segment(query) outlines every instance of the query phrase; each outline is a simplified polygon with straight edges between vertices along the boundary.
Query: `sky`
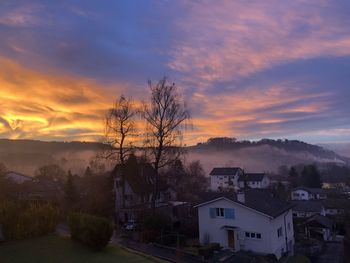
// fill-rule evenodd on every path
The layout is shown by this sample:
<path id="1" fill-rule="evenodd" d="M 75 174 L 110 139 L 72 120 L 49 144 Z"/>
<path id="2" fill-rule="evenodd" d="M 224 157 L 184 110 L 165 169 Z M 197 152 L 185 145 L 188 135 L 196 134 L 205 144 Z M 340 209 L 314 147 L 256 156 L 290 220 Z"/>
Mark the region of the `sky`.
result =
<path id="1" fill-rule="evenodd" d="M 74 140 L 99 141 L 103 133 L 103 118 L 115 99 L 124 94 L 138 101 L 146 99 L 149 93 L 148 80 L 156 81 L 165 76 L 177 85 L 192 115 L 191 128 L 185 131 L 185 144 L 192 144 L 206 140 L 211 137 L 227 136 L 242 139 L 279 138 L 297 139 L 313 143 L 350 142 L 350 0 L 295 0 L 291 1 L 271 0 L 195 0 L 191 1 L 149 0 L 120 1 L 106 0 L 57 0 L 1 0 L 0 5 L 0 138 L 69 141 Z"/>

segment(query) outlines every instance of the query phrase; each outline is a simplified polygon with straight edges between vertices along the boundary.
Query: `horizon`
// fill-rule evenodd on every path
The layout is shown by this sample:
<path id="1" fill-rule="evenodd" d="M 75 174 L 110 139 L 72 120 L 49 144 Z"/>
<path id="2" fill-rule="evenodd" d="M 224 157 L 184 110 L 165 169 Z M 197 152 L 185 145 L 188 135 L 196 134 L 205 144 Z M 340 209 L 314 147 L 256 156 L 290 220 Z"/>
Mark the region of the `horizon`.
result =
<path id="1" fill-rule="evenodd" d="M 198 2 L 142 1 L 135 3 L 106 1 L 104 5 L 93 1 L 64 1 L 57 3 L 38 0 L 29 2 L 15 1 L 0 3 L 0 31 L 2 38 L 0 45 L 0 138 L 51 141 L 86 141 L 99 142 L 103 135 L 103 118 L 115 99 L 122 94 L 134 97 L 137 102 L 145 99 L 148 93 L 147 80 L 156 81 L 165 76 L 179 88 L 191 112 L 193 128 L 185 131 L 184 144 L 195 145 L 212 137 L 236 137 L 242 140 L 258 140 L 263 138 L 297 140 L 313 144 L 350 144 L 350 109 L 348 99 L 350 95 L 350 15 L 347 11 L 350 7 L 350 3 L 344 0 L 315 2 L 305 1 L 292 2 L 268 1 L 234 2 L 230 1 L 212 2 Z"/>

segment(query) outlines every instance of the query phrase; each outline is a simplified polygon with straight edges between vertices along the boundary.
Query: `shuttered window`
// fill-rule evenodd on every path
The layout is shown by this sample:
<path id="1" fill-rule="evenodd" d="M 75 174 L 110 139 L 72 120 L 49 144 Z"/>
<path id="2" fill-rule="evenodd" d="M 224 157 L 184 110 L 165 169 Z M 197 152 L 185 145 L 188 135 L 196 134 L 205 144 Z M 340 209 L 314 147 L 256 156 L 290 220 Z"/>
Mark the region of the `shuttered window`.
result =
<path id="1" fill-rule="evenodd" d="M 231 219 L 235 219 L 235 213 L 234 209 L 230 208 L 210 208 L 209 211 L 210 217 L 213 218 L 220 218 Z"/>
<path id="2" fill-rule="evenodd" d="M 225 208 L 224 210 L 225 218 L 228 219 L 235 219 L 235 216 L 234 209 L 229 208 Z"/>

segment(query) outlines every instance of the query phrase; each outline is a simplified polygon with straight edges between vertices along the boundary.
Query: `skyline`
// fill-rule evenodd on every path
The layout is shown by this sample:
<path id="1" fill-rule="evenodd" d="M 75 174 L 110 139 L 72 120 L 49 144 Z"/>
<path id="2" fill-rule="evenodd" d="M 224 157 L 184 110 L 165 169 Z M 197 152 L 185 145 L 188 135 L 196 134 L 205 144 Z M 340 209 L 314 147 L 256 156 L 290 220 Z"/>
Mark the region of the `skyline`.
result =
<path id="1" fill-rule="evenodd" d="M 210 137 L 228 136 L 242 139 L 279 138 L 297 139 L 312 143 L 350 142 L 350 71 L 350 18 L 348 1 L 240 1 L 164 1 L 117 2 L 111 1 L 74 1 L 4 1 L 0 3 L 0 93 L 0 138 L 54 140 L 70 141 L 75 140 L 95 141 L 99 139 L 103 130 L 103 117 L 116 98 L 123 93 L 138 100 L 146 99 L 140 96 L 148 92 L 147 79 L 157 81 L 165 75 L 179 87 L 191 112 L 193 128 L 185 133 L 185 144 L 191 144 L 204 141 Z"/>

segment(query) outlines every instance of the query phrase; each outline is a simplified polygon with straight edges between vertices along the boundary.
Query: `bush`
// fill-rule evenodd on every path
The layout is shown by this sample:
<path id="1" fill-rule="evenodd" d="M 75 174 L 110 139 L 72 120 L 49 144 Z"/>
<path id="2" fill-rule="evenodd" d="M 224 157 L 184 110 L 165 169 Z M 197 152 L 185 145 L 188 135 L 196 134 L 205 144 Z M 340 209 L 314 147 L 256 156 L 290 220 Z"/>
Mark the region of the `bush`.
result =
<path id="1" fill-rule="evenodd" d="M 198 253 L 199 255 L 205 257 L 203 258 L 208 259 L 212 257 L 213 257 L 214 251 L 220 250 L 220 244 L 218 243 L 211 243 L 207 245 L 198 249 Z"/>
<path id="2" fill-rule="evenodd" d="M 111 222 L 106 218 L 79 213 L 71 213 L 68 218 L 69 226 L 72 239 L 76 240 L 89 247 L 97 250 L 101 250 L 107 245 L 111 238 L 113 233 L 113 227 Z"/>
<path id="3" fill-rule="evenodd" d="M 146 213 L 139 217 L 139 221 L 141 225 L 142 233 L 141 232 L 142 240 L 142 241 L 146 243 L 151 242 L 157 242 L 158 238 L 160 237 L 162 232 L 164 233 L 171 230 L 171 218 L 161 213 Z"/>
<path id="4" fill-rule="evenodd" d="M 3 231 L 5 238 L 10 240 L 15 239 L 24 239 L 36 237 L 46 235 L 54 232 L 58 222 L 59 213 L 57 208 L 49 204 L 29 204 L 29 205 L 6 201 L 0 204 L 0 225 L 2 225 Z"/>

